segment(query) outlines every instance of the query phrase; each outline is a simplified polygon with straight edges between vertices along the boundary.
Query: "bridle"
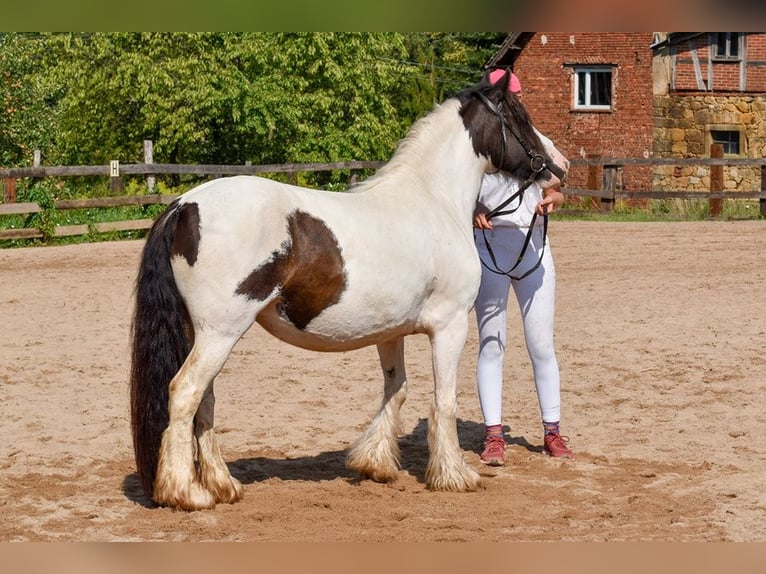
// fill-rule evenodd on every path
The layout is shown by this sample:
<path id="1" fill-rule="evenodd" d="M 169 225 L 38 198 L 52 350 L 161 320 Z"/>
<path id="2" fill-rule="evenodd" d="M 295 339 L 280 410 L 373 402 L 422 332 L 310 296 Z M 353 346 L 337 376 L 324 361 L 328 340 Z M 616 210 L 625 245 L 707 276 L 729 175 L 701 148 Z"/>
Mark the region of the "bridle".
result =
<path id="1" fill-rule="evenodd" d="M 510 131 L 524 150 L 530 161 L 531 174 L 527 181 L 526 188 L 539 176 L 542 171 L 546 170 L 551 171 L 544 156 L 534 151 L 515 129 L 508 122 L 503 112 L 503 101 L 496 105 L 482 92 L 477 91 L 473 94 L 499 119 L 501 126 L 501 161 L 502 163 L 507 145 L 506 130 Z M 502 170 L 502 165 L 498 165 L 494 174 Z"/>
<path id="2" fill-rule="evenodd" d="M 502 215 L 511 214 L 518 210 L 522 204 L 524 192 L 536 181 L 544 170 L 551 171 L 544 156 L 534 151 L 515 129 L 508 122 L 503 112 L 503 101 L 496 105 L 482 92 L 476 91 L 475 95 L 500 122 L 501 142 L 501 149 L 500 164 L 492 174 L 501 171 L 507 145 L 506 129 L 512 134 L 524 150 L 530 161 L 531 174 L 514 194 L 505 199 L 502 203 L 491 210 L 486 215 L 487 219 Z M 514 280 L 521 280 L 527 277 L 541 265 L 547 240 L 548 215 L 547 206 L 543 206 L 543 221 L 542 244 L 539 257 L 535 265 L 520 276 L 511 275 L 522 261 L 532 238 L 532 232 L 535 227 L 537 212 L 534 212 L 520 253 L 514 265 L 509 269 L 504 271 L 498 265 L 493 251 L 487 239 L 485 229 L 481 229 L 485 244 L 494 268 L 489 266 L 485 261 L 481 260 L 482 265 L 488 270 L 496 274 L 505 275 Z M 518 204 L 516 208 L 505 210 L 504 208 L 518 198 Z"/>

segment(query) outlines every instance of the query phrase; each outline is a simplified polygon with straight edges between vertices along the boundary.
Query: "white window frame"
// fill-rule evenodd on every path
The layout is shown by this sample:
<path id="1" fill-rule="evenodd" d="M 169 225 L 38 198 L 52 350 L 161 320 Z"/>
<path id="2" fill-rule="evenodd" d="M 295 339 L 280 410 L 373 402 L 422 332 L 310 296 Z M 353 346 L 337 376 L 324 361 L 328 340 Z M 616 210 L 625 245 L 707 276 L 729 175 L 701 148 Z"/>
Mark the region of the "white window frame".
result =
<path id="1" fill-rule="evenodd" d="M 573 66 L 573 109 L 578 110 L 597 110 L 610 111 L 613 107 L 612 103 L 614 98 L 613 85 L 614 87 L 614 71 L 613 66 L 607 65 L 592 65 L 588 66 Z M 605 105 L 603 104 L 591 104 L 591 99 L 593 92 L 591 88 L 591 74 L 596 73 L 605 73 L 606 71 L 609 75 L 610 81 L 610 103 Z M 578 100 L 579 91 L 581 81 L 585 81 L 585 95 L 586 101 L 581 104 Z"/>
<path id="2" fill-rule="evenodd" d="M 742 60 L 743 44 L 743 40 L 744 34 L 739 32 L 720 32 L 718 33 L 713 33 L 712 43 L 713 53 L 713 59 L 719 61 L 732 61 L 734 62 Z M 723 35 L 726 46 L 725 52 L 722 54 L 718 52 L 718 43 L 721 35 Z M 731 55 L 732 46 L 736 46 L 737 54 L 735 55 Z M 732 35 L 736 35 L 734 39 L 732 39 Z"/>

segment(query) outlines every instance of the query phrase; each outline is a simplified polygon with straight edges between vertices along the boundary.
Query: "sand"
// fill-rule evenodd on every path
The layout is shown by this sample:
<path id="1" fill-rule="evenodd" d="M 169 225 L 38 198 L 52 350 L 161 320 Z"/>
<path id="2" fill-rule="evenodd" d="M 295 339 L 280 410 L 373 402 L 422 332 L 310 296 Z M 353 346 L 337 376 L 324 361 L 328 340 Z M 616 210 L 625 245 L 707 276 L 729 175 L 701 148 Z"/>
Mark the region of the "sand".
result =
<path id="1" fill-rule="evenodd" d="M 467 462 L 484 476 L 482 489 L 473 493 L 435 493 L 425 489 L 426 423 L 433 387 L 427 337 L 414 335 L 405 342 L 410 391 L 402 412 L 402 467 L 397 481 L 389 485 L 360 480 L 344 466 L 345 450 L 365 428 L 379 404 L 382 382 L 374 347 L 347 353 L 314 353 L 288 346 L 255 327 L 239 341 L 216 383 L 216 427 L 230 471 L 246 485 L 242 502 L 192 514 L 153 506 L 144 496 L 134 472 L 128 416 L 129 335 L 133 288 L 142 241 L 0 250 L 0 541 L 674 541 L 766 541 L 766 414 L 766 269 L 766 222 L 604 223 L 553 220 L 550 233 L 559 275 L 556 341 L 562 378 L 563 432 L 570 437 L 576 460 L 556 461 L 542 455 L 539 411 L 517 316 L 511 321 L 504 404 L 509 440 L 506 466 L 492 470 L 478 463 L 483 429 L 474 380 L 476 337 L 473 321 L 460 369 L 458 434 Z"/>

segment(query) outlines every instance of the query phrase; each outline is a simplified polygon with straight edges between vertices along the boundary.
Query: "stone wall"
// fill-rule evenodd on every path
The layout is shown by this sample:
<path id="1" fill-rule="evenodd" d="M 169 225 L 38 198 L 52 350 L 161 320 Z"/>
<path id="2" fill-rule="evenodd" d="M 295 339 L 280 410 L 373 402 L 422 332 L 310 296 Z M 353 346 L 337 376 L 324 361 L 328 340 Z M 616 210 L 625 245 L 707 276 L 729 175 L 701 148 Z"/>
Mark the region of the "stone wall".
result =
<path id="1" fill-rule="evenodd" d="M 683 95 L 654 95 L 654 131 L 653 156 L 658 158 L 673 157 L 710 157 L 711 129 L 741 131 L 741 158 L 761 158 L 766 156 L 766 97 L 759 95 L 719 95 L 705 94 Z M 654 169 L 653 190 L 667 190 L 708 191 L 710 187 L 710 166 L 659 166 Z M 724 191 L 758 191 L 761 185 L 761 171 L 759 166 L 725 166 L 724 171 Z"/>

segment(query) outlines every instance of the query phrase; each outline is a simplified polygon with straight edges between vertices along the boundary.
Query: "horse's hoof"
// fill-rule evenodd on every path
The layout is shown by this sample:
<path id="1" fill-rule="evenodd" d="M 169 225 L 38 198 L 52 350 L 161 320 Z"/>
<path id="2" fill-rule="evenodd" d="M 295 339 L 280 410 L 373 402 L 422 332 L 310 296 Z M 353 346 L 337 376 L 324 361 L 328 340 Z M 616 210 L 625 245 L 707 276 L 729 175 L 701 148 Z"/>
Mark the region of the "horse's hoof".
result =
<path id="1" fill-rule="evenodd" d="M 364 459 L 360 457 L 349 455 L 346 460 L 346 467 L 350 470 L 357 472 L 362 478 L 372 480 L 379 483 L 393 483 L 397 478 L 399 469 L 398 464 L 372 464 L 368 459 Z"/>
<path id="2" fill-rule="evenodd" d="M 194 482 L 186 486 L 186 488 L 177 488 L 170 492 L 169 489 L 159 490 L 155 487 L 153 499 L 156 503 L 162 506 L 188 511 L 204 510 L 215 508 L 216 502 L 214 495 L 198 483 Z"/>
<path id="3" fill-rule="evenodd" d="M 377 470 L 360 473 L 363 478 L 371 480 L 378 483 L 390 484 L 396 481 L 398 477 L 398 471 L 381 470 Z"/>
<path id="4" fill-rule="evenodd" d="M 482 486 L 481 477 L 474 470 L 466 466 L 461 472 L 445 472 L 443 471 L 438 473 L 434 472 L 429 468 L 426 474 L 426 484 L 428 489 L 434 491 L 457 492 L 472 492 L 477 490 Z"/>
<path id="5" fill-rule="evenodd" d="M 232 504 L 241 500 L 244 495 L 244 488 L 240 481 L 233 477 L 229 477 L 229 482 L 210 487 L 217 503 L 223 503 Z"/>

